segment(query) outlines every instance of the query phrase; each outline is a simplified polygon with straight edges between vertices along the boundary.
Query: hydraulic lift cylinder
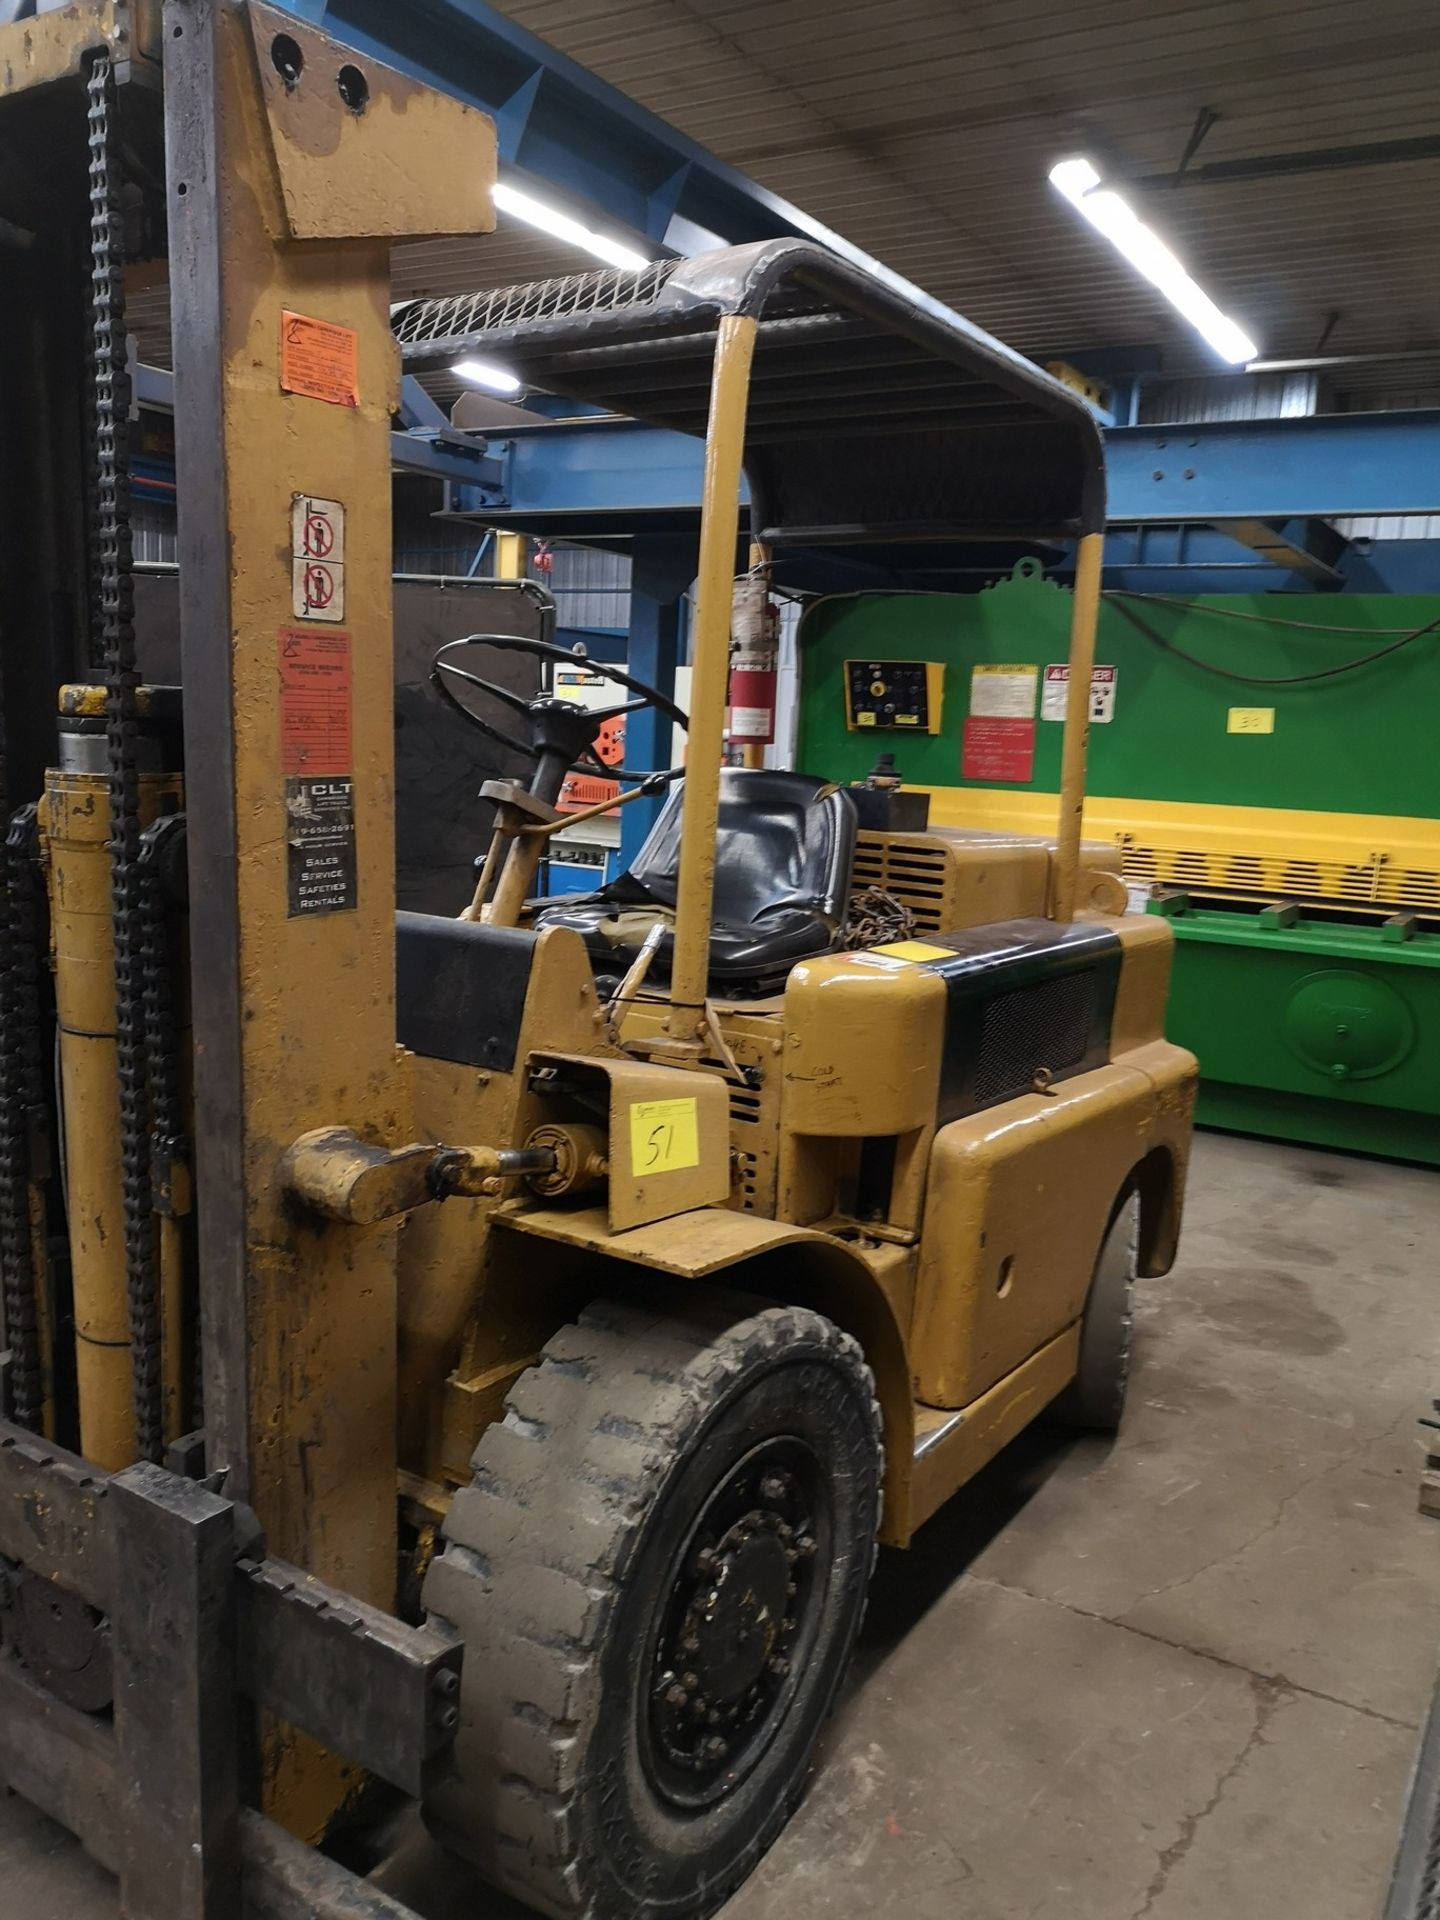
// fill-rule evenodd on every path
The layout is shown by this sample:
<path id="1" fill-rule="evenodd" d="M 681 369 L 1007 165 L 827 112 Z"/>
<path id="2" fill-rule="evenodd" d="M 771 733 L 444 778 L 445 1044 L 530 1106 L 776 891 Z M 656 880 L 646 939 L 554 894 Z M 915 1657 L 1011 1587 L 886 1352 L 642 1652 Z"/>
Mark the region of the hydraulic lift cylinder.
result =
<path id="1" fill-rule="evenodd" d="M 124 1239 L 110 880 L 109 823 L 103 720 L 69 714 L 61 720 L 59 764 L 47 773 L 43 815 L 54 948 L 64 1175 L 73 1292 L 80 1449 L 85 1458 L 113 1472 L 134 1463 L 136 1448 Z M 141 824 L 182 806 L 181 778 L 163 770 L 159 738 L 142 730 Z M 179 1261 L 164 1263 L 161 1313 L 168 1336 L 162 1360 L 170 1412 L 178 1398 Z M 84 704 L 67 689 L 66 705 Z M 101 703 L 97 689 L 83 692 Z"/>

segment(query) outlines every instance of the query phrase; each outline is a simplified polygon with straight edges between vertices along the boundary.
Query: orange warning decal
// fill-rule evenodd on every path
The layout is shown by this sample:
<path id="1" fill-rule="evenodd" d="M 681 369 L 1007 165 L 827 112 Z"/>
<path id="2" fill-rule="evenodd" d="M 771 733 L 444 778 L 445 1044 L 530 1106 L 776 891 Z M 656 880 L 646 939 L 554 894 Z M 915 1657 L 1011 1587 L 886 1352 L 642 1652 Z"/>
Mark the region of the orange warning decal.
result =
<path id="1" fill-rule="evenodd" d="M 344 776 L 352 773 L 352 681 L 349 633 L 286 626 L 279 629 L 280 723 L 282 770 L 285 776 Z"/>
<path id="2" fill-rule="evenodd" d="M 341 406 L 356 407 L 359 399 L 357 331 L 343 326 L 286 310 L 282 312 L 280 384 L 283 390 Z"/>

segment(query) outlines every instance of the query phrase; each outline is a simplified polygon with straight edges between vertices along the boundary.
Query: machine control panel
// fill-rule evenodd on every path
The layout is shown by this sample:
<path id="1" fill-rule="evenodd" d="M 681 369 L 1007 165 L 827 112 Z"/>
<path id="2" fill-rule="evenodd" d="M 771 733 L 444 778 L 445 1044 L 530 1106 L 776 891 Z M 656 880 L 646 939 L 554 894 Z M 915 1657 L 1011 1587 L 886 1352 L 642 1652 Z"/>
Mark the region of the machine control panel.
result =
<path id="1" fill-rule="evenodd" d="M 934 735 L 940 732 L 944 666 L 934 661 L 845 661 L 847 721 L 848 729 L 899 729 Z"/>

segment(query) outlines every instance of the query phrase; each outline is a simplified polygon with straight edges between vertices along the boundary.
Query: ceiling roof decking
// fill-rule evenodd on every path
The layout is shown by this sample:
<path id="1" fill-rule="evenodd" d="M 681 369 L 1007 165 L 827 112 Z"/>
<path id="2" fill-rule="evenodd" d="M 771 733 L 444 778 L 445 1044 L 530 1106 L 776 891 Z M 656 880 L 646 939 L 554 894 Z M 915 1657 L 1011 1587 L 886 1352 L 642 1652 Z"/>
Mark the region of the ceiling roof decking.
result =
<path id="1" fill-rule="evenodd" d="M 1258 341 L 1263 356 L 1361 355 L 1327 374 L 1328 406 L 1369 407 L 1407 393 L 1434 400 L 1440 359 L 1440 156 L 1434 156 L 1440 59 L 1435 0 L 1373 0 L 1360 16 L 1350 0 L 1069 0 L 1063 11 L 1049 0 L 768 0 L 503 0 L 508 16 L 1020 352 L 1037 356 L 1159 346 L 1167 374 L 1192 375 L 1222 370 L 1185 323 L 1047 184 L 1055 160 L 1082 150 L 1119 181 L 1154 182 L 1175 173 L 1202 107 L 1218 113 L 1179 186 L 1136 185 L 1132 196 L 1219 305 Z M 395 250 L 395 298 L 433 296 L 565 275 L 590 264 L 572 248 L 504 219 L 496 235 L 412 243 Z M 143 359 L 169 360 L 164 294 L 143 294 L 134 308 Z M 1429 140 L 1431 156 L 1357 166 L 1353 149 Z M 1206 168 L 1287 158 L 1290 169 L 1270 177 L 1216 179 Z M 444 371 L 425 380 L 446 405 L 462 386 Z M 1423 351 L 1437 360 L 1408 367 L 1363 356 Z M 1329 154 L 1347 162 L 1295 171 L 1294 156 Z"/>
<path id="2" fill-rule="evenodd" d="M 784 0 L 504 0 L 509 16 L 991 332 L 1027 354 L 1158 343 L 1174 372 L 1221 370 L 1187 326 L 1047 186 L 1049 165 L 1079 150 L 1116 175 L 1135 180 L 1174 173 L 1202 106 L 1220 114 L 1194 158 L 1197 184 L 1137 191 L 1137 208 L 1159 226 L 1212 297 L 1257 339 L 1265 356 L 1312 353 L 1335 311 L 1326 349 L 1337 354 L 1440 347 L 1440 256 L 1433 208 L 1440 203 L 1440 157 L 1215 183 L 1198 170 L 1209 164 L 1434 137 L 1440 68 L 1434 0 L 1376 0 L 1360 18 L 1350 0 L 1073 0 L 1062 11 L 1041 0 Z M 1395 384 L 1347 366 L 1334 384 L 1357 394 Z"/>

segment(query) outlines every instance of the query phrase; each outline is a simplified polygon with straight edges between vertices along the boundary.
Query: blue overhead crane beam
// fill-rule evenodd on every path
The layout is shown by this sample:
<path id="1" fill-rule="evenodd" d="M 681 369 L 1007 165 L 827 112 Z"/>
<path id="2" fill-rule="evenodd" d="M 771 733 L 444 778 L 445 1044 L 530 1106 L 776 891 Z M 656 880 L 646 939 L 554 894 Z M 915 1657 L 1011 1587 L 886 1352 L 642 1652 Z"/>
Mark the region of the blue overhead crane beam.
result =
<path id="1" fill-rule="evenodd" d="M 1440 409 L 1106 429 L 1110 519 L 1126 523 L 1304 520 L 1440 512 Z"/>
<path id="2" fill-rule="evenodd" d="M 1264 521 L 1278 524 L 1345 517 L 1440 513 L 1440 410 L 1192 424 L 1176 427 L 1105 428 L 1110 522 L 1117 525 L 1210 524 Z M 510 430 L 487 448 L 503 474 L 499 485 L 462 503 L 487 518 L 578 538 L 626 533 L 658 515 L 673 519 L 697 512 L 703 445 L 692 437 L 625 421 L 597 420 Z"/>

